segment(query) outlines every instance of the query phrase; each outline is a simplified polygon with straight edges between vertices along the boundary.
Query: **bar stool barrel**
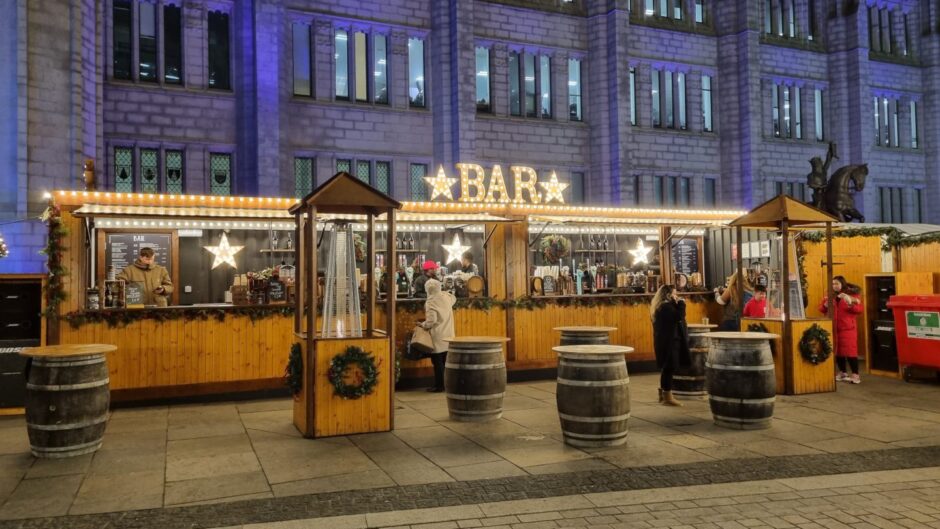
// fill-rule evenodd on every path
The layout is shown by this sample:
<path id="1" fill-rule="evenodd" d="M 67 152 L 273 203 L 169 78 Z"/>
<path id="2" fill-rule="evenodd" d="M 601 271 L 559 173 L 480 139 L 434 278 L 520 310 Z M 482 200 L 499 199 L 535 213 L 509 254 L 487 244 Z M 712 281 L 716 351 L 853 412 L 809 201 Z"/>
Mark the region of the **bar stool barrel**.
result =
<path id="1" fill-rule="evenodd" d="M 630 415 L 629 377 L 623 355 L 634 351 L 632 347 L 609 345 L 567 345 L 552 348 L 558 355 L 558 371 L 556 401 L 565 444 L 578 447 L 593 447 L 618 446 L 626 441 L 628 420 Z"/>
<path id="2" fill-rule="evenodd" d="M 776 393 L 775 369 L 769 341 L 778 338 L 775 334 L 751 332 L 718 332 L 707 335 L 710 343 L 706 367 L 707 386 L 710 406 L 716 425 L 736 429 L 763 429 L 771 426 Z"/>
<path id="3" fill-rule="evenodd" d="M 88 345 L 62 345 L 24 349 L 20 354 L 32 358 L 28 371 L 26 401 L 25 405 L 27 428 L 31 451 L 37 458 L 65 458 L 94 452 L 100 448 L 107 421 L 110 398 L 108 369 L 104 353 L 116 350 L 116 346 L 92 344 Z"/>
<path id="4" fill-rule="evenodd" d="M 599 345 L 610 343 L 610 332 L 616 331 L 617 327 L 597 326 L 563 326 L 553 328 L 561 333 L 560 345 L 586 345 L 590 344 Z"/>
<path id="5" fill-rule="evenodd" d="M 707 395 L 706 387 L 705 364 L 708 351 L 708 333 L 718 325 L 689 323 L 688 327 L 691 362 L 690 366 L 678 366 L 673 377 L 673 395 L 679 399 L 704 399 Z"/>
<path id="6" fill-rule="evenodd" d="M 455 421 L 468 422 L 481 422 L 498 419 L 502 416 L 506 382 L 506 368 L 503 352 L 503 345 L 509 338 L 497 337 L 469 336 L 450 339 L 444 374 L 445 388 L 450 418 Z"/>

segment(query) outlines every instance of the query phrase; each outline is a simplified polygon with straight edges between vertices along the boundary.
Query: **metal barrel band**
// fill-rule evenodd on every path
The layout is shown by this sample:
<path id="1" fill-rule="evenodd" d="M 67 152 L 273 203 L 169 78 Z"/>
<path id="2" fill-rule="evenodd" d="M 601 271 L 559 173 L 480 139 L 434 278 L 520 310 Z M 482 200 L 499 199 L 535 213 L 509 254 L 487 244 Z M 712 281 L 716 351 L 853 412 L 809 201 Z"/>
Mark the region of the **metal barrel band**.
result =
<path id="1" fill-rule="evenodd" d="M 44 425 L 31 423 L 27 423 L 27 425 L 30 429 L 44 431 L 54 431 L 73 430 L 90 427 L 103 423 L 107 421 L 107 416 L 103 416 L 92 420 L 79 423 L 59 424 L 54 424 Z"/>
<path id="2" fill-rule="evenodd" d="M 716 402 L 750 404 L 766 404 L 775 402 L 775 397 L 763 398 L 734 398 L 711 395 L 708 397 Z"/>
<path id="3" fill-rule="evenodd" d="M 64 385 L 47 385 L 27 383 L 27 389 L 37 391 L 59 391 L 78 390 L 94 388 L 109 385 L 109 378 L 104 378 L 106 379 L 96 381 L 76 384 Z"/>
<path id="4" fill-rule="evenodd" d="M 718 370 L 737 371 L 767 371 L 772 370 L 776 367 L 772 364 L 748 366 L 743 366 L 723 364 L 717 364 L 706 362 L 706 367 Z"/>
<path id="5" fill-rule="evenodd" d="M 627 431 L 605 434 L 589 434 L 576 432 L 572 432 L 567 430 L 563 430 L 563 434 L 568 437 L 577 438 L 587 440 L 595 440 L 614 439 L 624 437 L 629 433 Z"/>
<path id="6" fill-rule="evenodd" d="M 454 400 L 475 401 L 487 400 L 500 399 L 504 397 L 505 393 L 501 393 L 480 395 L 460 394 L 446 393 L 446 397 Z"/>
<path id="7" fill-rule="evenodd" d="M 561 366 L 567 367 L 586 368 L 615 367 L 619 367 L 624 365 L 623 361 L 610 362 L 604 363 L 588 363 L 574 362 L 563 358 L 559 364 Z"/>
<path id="8" fill-rule="evenodd" d="M 599 417 L 579 416 L 566 414 L 559 412 L 559 417 L 564 420 L 575 422 L 592 423 L 602 423 L 617 422 L 627 420 L 632 416 L 628 413 L 623 415 L 607 417 Z"/>
<path id="9" fill-rule="evenodd" d="M 102 444 L 102 439 L 97 440 L 86 443 L 64 447 L 47 447 L 30 445 L 31 449 L 46 453 L 54 453 L 58 452 L 67 453 L 72 453 L 76 451 L 93 448 L 96 448 Z"/>
<path id="10" fill-rule="evenodd" d="M 720 415 L 713 415 L 714 419 L 723 421 L 731 423 L 757 423 L 770 421 L 771 417 L 757 418 L 751 419 L 743 418 L 731 417 Z"/>
<path id="11" fill-rule="evenodd" d="M 612 387 L 616 386 L 629 385 L 629 378 L 612 380 L 598 381 L 585 381 L 557 378 L 557 384 L 578 387 Z"/>
<path id="12" fill-rule="evenodd" d="M 487 415 L 502 414 L 503 410 L 500 408 L 493 408 L 495 409 L 481 410 L 455 410 L 453 409 L 449 410 L 449 414 L 460 415 L 478 416 Z"/>
<path id="13" fill-rule="evenodd" d="M 463 364 L 451 363 L 447 362 L 449 363 L 445 363 L 445 368 L 449 369 L 464 370 L 477 370 L 498 369 L 502 369 L 506 367 L 505 363 L 483 364 Z"/>
<path id="14" fill-rule="evenodd" d="M 585 360 L 608 361 L 615 355 L 611 354 L 599 355 L 586 354 L 558 353 L 560 359 L 568 361 L 581 361 Z"/>
<path id="15" fill-rule="evenodd" d="M 681 380 L 698 381 L 705 380 L 705 376 L 694 376 L 678 375 L 674 375 L 672 380 Z"/>
<path id="16" fill-rule="evenodd" d="M 83 366 L 101 364 L 106 362 L 104 355 L 95 355 L 91 357 L 78 357 L 78 360 L 74 357 L 68 360 L 57 360 L 45 358 L 34 358 L 33 363 L 33 367 L 54 367 L 54 368 Z"/>

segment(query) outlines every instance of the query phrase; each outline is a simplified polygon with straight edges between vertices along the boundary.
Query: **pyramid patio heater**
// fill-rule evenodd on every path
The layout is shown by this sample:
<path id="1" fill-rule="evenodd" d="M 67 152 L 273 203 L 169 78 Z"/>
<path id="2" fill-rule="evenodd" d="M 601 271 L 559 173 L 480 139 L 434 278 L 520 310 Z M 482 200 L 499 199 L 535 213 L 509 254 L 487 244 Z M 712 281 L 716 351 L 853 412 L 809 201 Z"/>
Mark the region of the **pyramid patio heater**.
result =
<path id="1" fill-rule="evenodd" d="M 293 423 L 305 437 L 314 438 L 389 431 L 393 428 L 395 295 L 387 296 L 379 305 L 375 278 L 362 282 L 357 268 L 353 226 L 364 226 L 366 274 L 371 274 L 376 260 L 376 217 L 384 217 L 386 262 L 396 262 L 395 241 L 395 211 L 401 208 L 400 203 L 345 172 L 340 172 L 289 209 L 295 217 L 296 232 L 295 259 L 296 264 L 294 325 L 295 349 L 300 351 L 300 389 L 294 396 Z M 393 292 L 393 274 L 386 274 L 385 292 Z M 361 298 L 360 283 L 367 287 Z M 319 284 L 321 279 L 323 283 L 321 299 Z"/>

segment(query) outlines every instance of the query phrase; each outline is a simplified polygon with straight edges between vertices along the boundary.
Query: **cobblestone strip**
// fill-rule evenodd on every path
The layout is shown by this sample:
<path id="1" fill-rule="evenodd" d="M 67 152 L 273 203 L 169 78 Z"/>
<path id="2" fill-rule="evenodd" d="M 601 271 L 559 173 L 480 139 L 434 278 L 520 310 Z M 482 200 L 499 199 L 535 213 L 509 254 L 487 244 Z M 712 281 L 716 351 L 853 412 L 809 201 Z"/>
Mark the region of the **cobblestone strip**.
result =
<path id="1" fill-rule="evenodd" d="M 732 460 L 653 467 L 646 467 L 433 484 L 316 494 L 215 504 L 39 519 L 0 521 L 0 529 L 141 529 L 145 528 L 190 529 L 236 526 L 245 524 L 441 507 L 468 506 L 487 503 L 610 492 L 819 476 L 940 466 L 940 445 L 875 451 Z M 801 498 L 798 492 L 788 492 L 795 502 Z M 542 524 L 538 520 L 520 523 Z"/>

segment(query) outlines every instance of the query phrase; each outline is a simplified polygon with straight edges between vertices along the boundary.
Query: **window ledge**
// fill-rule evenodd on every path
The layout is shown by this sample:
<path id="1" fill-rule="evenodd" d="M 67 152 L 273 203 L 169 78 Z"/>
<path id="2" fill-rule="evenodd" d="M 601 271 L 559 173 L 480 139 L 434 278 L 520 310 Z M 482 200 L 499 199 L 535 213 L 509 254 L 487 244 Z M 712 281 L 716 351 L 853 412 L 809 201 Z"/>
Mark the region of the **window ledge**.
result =
<path id="1" fill-rule="evenodd" d="M 826 46 L 821 42 L 816 40 L 810 41 L 803 36 L 794 37 L 792 38 L 762 33 L 760 39 L 761 44 L 783 47 L 817 53 L 826 53 Z"/>
<path id="2" fill-rule="evenodd" d="M 890 153 L 903 154 L 920 155 L 922 156 L 926 154 L 924 147 L 915 149 L 907 147 L 888 147 L 877 145 L 872 147 L 872 151 L 877 152 Z"/>
<path id="3" fill-rule="evenodd" d="M 201 95 L 210 94 L 227 95 L 234 96 L 235 92 L 231 89 L 204 88 L 200 88 L 178 84 L 167 84 L 143 82 L 130 80 L 110 78 L 106 80 L 106 85 L 115 88 L 135 88 L 145 90 L 162 90 L 174 92 L 183 92 Z"/>
<path id="4" fill-rule="evenodd" d="M 872 61 L 881 62 L 914 67 L 923 67 L 921 62 L 915 55 L 907 55 L 909 56 L 891 54 L 874 51 L 869 51 L 869 60 Z"/>
<path id="5" fill-rule="evenodd" d="M 708 23 L 695 23 L 688 19 L 684 19 L 678 20 L 673 18 L 661 17 L 654 15 L 644 15 L 639 13 L 633 12 L 630 17 L 631 25 L 635 25 L 657 29 L 661 29 L 708 36 L 716 36 L 716 32 L 712 25 Z"/>
<path id="6" fill-rule="evenodd" d="M 491 113 L 475 113 L 477 119 L 496 121 L 508 121 L 520 124 L 528 124 L 535 125 L 539 124 L 552 126 L 563 127 L 571 126 L 585 128 L 590 128 L 585 120 L 575 121 L 577 120 L 562 121 L 552 118 L 534 118 L 506 115 L 499 115 Z"/>
<path id="7" fill-rule="evenodd" d="M 630 125 L 631 129 L 640 133 L 662 133 L 677 134 L 687 136 L 691 136 L 707 138 L 719 139 L 718 131 L 698 131 L 689 129 L 673 128 L 646 126 L 634 125 Z"/>

